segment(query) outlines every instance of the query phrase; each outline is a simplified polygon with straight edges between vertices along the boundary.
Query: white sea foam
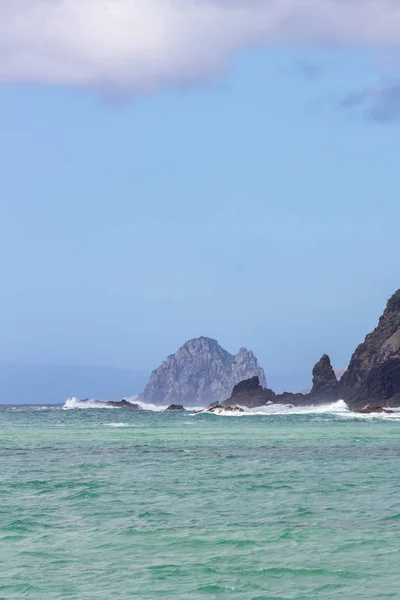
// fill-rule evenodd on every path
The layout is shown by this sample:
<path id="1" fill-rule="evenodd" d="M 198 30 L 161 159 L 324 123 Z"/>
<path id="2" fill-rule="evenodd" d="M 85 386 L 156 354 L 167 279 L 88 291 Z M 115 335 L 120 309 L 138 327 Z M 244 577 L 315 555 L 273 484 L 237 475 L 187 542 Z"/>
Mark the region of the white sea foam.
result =
<path id="1" fill-rule="evenodd" d="M 100 408 L 113 409 L 114 407 L 106 404 L 106 403 L 94 400 L 80 400 L 74 397 L 72 397 L 66 401 L 63 407 L 64 410 L 83 409 L 96 409 Z"/>
<path id="2" fill-rule="evenodd" d="M 394 413 L 381 413 L 363 414 L 352 412 L 344 400 L 340 400 L 333 403 L 321 405 L 298 406 L 268 403 L 268 405 L 251 409 L 246 407 L 237 407 L 243 410 L 233 411 L 226 411 L 222 408 L 216 410 L 211 413 L 221 416 L 246 417 L 244 416 L 293 415 L 305 415 L 309 414 L 324 415 L 335 415 L 342 418 L 360 418 L 364 419 L 383 418 L 400 419 L 400 409 L 392 409 Z M 208 412 L 206 408 L 203 414 Z"/>
<path id="3" fill-rule="evenodd" d="M 255 408 L 239 407 L 243 410 L 233 411 L 227 411 L 222 408 L 209 413 L 207 409 L 203 407 L 193 407 L 187 408 L 187 416 L 195 416 L 198 414 L 214 414 L 219 416 L 234 417 L 286 415 L 330 415 L 342 418 L 351 419 L 355 418 L 368 420 L 378 418 L 400 420 L 400 408 L 396 409 L 391 409 L 394 413 L 381 413 L 363 414 L 352 412 L 344 400 L 340 400 L 333 403 L 321 405 L 298 406 L 270 403 L 264 406 Z M 63 410 L 84 409 L 112 409 L 117 408 L 97 400 L 80 400 L 76 398 L 70 398 L 64 403 Z M 125 398 L 129 402 L 139 405 L 143 411 L 162 412 L 167 409 L 167 405 L 157 405 L 143 402 L 135 397 Z M 109 424 L 110 427 L 121 427 L 130 425 L 118 424 Z"/>
<path id="4" fill-rule="evenodd" d="M 63 407 L 64 410 L 81 409 L 98 409 L 100 408 L 113 409 L 118 407 L 108 405 L 104 402 L 92 399 L 88 400 L 80 400 L 74 397 L 72 397 L 66 401 Z M 146 403 L 138 399 L 138 397 L 132 396 L 124 399 L 133 404 L 137 404 L 143 411 L 162 412 L 166 410 L 169 405 L 157 405 L 150 403 Z M 204 407 L 190 407 L 189 411 L 199 411 L 204 409 Z"/>
<path id="5" fill-rule="evenodd" d="M 124 423 L 120 423 L 116 422 L 118 423 L 110 423 L 104 424 L 105 427 L 116 428 L 128 428 L 135 427 L 135 425 L 134 424 Z"/>

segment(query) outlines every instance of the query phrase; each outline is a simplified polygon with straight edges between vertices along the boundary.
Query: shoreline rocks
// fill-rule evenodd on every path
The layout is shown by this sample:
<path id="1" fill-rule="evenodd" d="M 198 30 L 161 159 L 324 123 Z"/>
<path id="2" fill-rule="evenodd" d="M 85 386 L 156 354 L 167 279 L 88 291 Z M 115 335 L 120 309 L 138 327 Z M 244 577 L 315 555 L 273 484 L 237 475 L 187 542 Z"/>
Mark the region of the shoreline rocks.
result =
<path id="1" fill-rule="evenodd" d="M 173 412 L 180 411 L 184 411 L 186 410 L 183 405 L 171 404 L 167 409 L 166 407 L 166 412 Z"/>

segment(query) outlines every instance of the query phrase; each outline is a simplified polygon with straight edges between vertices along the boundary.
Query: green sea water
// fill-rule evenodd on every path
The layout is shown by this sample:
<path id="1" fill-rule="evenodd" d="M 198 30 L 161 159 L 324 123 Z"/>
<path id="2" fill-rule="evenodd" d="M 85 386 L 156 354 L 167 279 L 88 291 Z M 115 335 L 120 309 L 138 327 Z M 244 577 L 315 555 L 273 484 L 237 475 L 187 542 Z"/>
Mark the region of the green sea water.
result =
<path id="1" fill-rule="evenodd" d="M 64 410 L 60 408 L 0 407 L 0 598 L 39 600 L 167 599 L 194 600 L 229 598 L 239 600 L 400 599 L 400 415 L 362 419 L 343 410 L 293 412 L 235 417 L 111 409 Z"/>

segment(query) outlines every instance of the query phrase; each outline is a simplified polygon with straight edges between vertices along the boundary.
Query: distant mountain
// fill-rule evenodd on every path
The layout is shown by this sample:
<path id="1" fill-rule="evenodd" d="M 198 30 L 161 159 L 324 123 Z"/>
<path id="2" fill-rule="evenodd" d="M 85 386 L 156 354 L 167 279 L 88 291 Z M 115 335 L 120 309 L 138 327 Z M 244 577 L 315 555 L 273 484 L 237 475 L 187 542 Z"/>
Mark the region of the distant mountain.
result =
<path id="1" fill-rule="evenodd" d="M 264 372 L 253 353 L 245 348 L 241 349 L 238 354 L 232 355 L 221 347 L 216 340 L 204 337 L 200 337 L 187 342 L 174 354 L 168 357 L 152 374 L 140 399 L 146 402 L 157 404 L 167 404 L 175 403 L 187 405 L 206 405 L 212 402 L 223 400 L 230 396 L 233 387 L 242 380 L 258 375 L 261 385 L 266 386 L 266 381 Z"/>
<path id="2" fill-rule="evenodd" d="M 68 397 L 89 398 L 94 398 L 106 400 L 120 399 L 125 396 L 131 396 L 143 389 L 147 379 L 146 374 L 126 369 L 121 369 L 109 367 L 94 367 L 33 364 L 12 364 L 0 366 L 0 404 L 16 404 L 29 403 L 36 404 L 63 403 Z"/>

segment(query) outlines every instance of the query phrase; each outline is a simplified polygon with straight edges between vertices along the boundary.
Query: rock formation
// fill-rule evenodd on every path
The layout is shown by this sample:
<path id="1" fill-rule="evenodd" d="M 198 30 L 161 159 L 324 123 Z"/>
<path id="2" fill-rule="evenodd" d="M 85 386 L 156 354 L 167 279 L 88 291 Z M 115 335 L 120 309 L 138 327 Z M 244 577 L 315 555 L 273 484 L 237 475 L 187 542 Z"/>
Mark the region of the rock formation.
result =
<path id="1" fill-rule="evenodd" d="M 241 382 L 234 387 L 231 396 L 220 404 L 225 407 L 237 405 L 252 408 L 263 406 L 269 403 L 288 404 L 299 406 L 322 404 L 330 403 L 338 399 L 338 382 L 330 361 L 329 356 L 324 355 L 314 367 L 313 372 L 313 386 L 310 393 L 305 394 L 284 392 L 283 394 L 275 394 L 272 390 L 265 388 L 261 385 L 258 377 L 254 377 Z"/>
<path id="2" fill-rule="evenodd" d="M 400 289 L 388 301 L 387 306 L 374 331 L 368 335 L 363 343 L 357 348 L 352 357 L 348 368 L 339 383 L 339 395 L 353 408 L 360 408 L 367 402 L 376 402 L 379 406 L 392 407 L 400 406 Z"/>
<path id="3" fill-rule="evenodd" d="M 210 407 L 204 411 L 201 412 L 210 413 L 215 413 L 219 414 L 230 413 L 234 412 L 237 413 L 243 413 L 245 412 L 243 408 L 239 406 L 224 406 L 220 404 L 218 404 Z"/>
<path id="4" fill-rule="evenodd" d="M 176 411 L 185 411 L 185 409 L 183 405 L 172 404 L 166 408 L 166 411 L 171 411 L 169 412 Z"/>
<path id="5" fill-rule="evenodd" d="M 241 381 L 253 376 L 258 376 L 262 385 L 266 386 L 265 374 L 253 353 L 245 348 L 241 349 L 237 355 L 232 355 L 222 348 L 217 341 L 205 337 L 201 337 L 189 341 L 185 344 L 174 354 L 168 357 L 152 374 L 140 399 L 148 403 L 161 404 L 172 403 L 186 405 L 206 405 L 212 402 L 220 402 L 229 396 L 234 386 Z"/>
<path id="6" fill-rule="evenodd" d="M 123 399 L 120 401 L 108 401 L 104 403 L 108 406 L 111 406 L 117 408 L 127 408 L 133 410 L 141 410 L 141 408 L 138 404 L 132 403 L 126 400 L 127 399 Z"/>
<path id="7" fill-rule="evenodd" d="M 393 414 L 394 412 L 395 411 L 389 409 L 385 409 L 379 406 L 372 406 L 368 405 L 360 409 L 355 409 L 355 412 L 362 414 L 379 414 L 383 413 L 388 414 Z"/>
<path id="8" fill-rule="evenodd" d="M 328 355 L 324 354 L 318 363 L 313 367 L 313 385 L 309 396 L 314 404 L 320 397 L 322 402 L 332 402 L 338 400 L 338 381 L 330 360 Z"/>
<path id="9" fill-rule="evenodd" d="M 235 385 L 229 398 L 221 403 L 221 406 L 225 407 L 240 406 L 244 406 L 248 408 L 254 408 L 266 405 L 267 403 L 275 401 L 276 395 L 273 391 L 263 387 L 261 384 L 258 376 L 254 376 Z"/>

